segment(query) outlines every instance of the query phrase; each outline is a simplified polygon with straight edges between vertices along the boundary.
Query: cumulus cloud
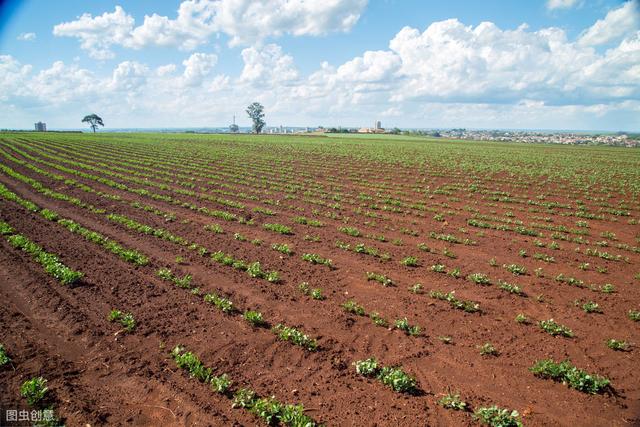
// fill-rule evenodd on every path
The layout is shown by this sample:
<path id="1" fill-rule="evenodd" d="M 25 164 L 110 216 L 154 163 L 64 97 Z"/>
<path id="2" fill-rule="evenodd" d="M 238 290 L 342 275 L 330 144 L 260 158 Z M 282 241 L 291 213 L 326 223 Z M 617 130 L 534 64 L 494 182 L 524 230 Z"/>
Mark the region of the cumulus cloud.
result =
<path id="1" fill-rule="evenodd" d="M 25 33 L 21 33 L 17 38 L 17 40 L 22 41 L 34 41 L 36 38 L 36 33 L 32 32 L 27 32 Z"/>
<path id="2" fill-rule="evenodd" d="M 557 28 L 547 28 L 532 32 L 524 25 L 514 30 L 502 30 L 492 23 L 484 22 L 475 27 L 465 25 L 454 19 L 434 23 L 422 32 L 414 28 L 404 27 L 390 42 L 390 50 L 398 56 L 403 64 L 397 73 L 405 78 L 393 98 L 400 100 L 419 97 L 424 99 L 475 102 L 513 102 L 524 97 L 556 103 L 588 102 L 591 96 L 601 97 L 603 85 L 608 87 L 617 84 L 627 89 L 628 95 L 617 92 L 607 96 L 611 99 L 640 93 L 640 76 L 633 72 L 640 58 L 640 51 L 636 42 L 637 36 L 602 54 L 568 40 L 565 32 Z M 616 75 L 626 75 L 627 79 L 623 81 Z M 612 78 L 609 82 L 605 82 L 604 75 Z"/>
<path id="3" fill-rule="evenodd" d="M 620 7 L 612 10 L 608 12 L 605 18 L 599 20 L 581 35 L 579 42 L 582 45 L 592 46 L 605 44 L 613 41 L 618 40 L 624 36 L 634 32 L 640 30 L 640 7 L 637 0 L 630 0 Z"/>
<path id="4" fill-rule="evenodd" d="M 56 36 L 74 37 L 79 39 L 81 48 L 87 51 L 92 58 L 99 59 L 106 59 L 113 58 L 114 54 L 110 49 L 111 45 L 127 43 L 131 36 L 131 32 L 134 26 L 134 19 L 124 11 L 122 7 L 116 5 L 114 13 L 105 13 L 99 16 L 94 17 L 90 14 L 86 13 L 79 17 L 77 20 L 59 24 L 54 26 L 53 33 Z"/>
<path id="5" fill-rule="evenodd" d="M 156 14 L 145 16 L 142 24 L 136 27 L 134 17 L 125 12 L 122 7 L 116 6 L 114 12 L 108 12 L 94 17 L 90 14 L 84 14 L 76 20 L 59 24 L 54 27 L 53 32 L 55 36 L 79 38 L 82 49 L 87 51 L 92 58 L 107 59 L 114 56 L 111 46 L 139 49 L 148 46 L 174 46 L 184 50 L 193 50 L 209 41 L 214 34 L 221 33 L 229 36 L 231 45 L 245 45 L 258 44 L 270 37 L 277 37 L 287 34 L 298 36 L 314 36 L 350 30 L 358 20 L 368 0 L 267 0 L 258 2 L 250 0 L 185 0 L 180 4 L 175 19 Z"/>
<path id="6" fill-rule="evenodd" d="M 63 111 L 62 104 L 83 106 L 126 122 L 134 110 L 137 117 L 146 117 L 150 125 L 221 124 L 235 114 L 241 117 L 246 104 L 258 100 L 267 107 L 267 122 L 274 123 L 356 125 L 379 117 L 390 126 L 477 126 L 592 128 L 603 123 L 632 123 L 640 108 L 640 31 L 627 30 L 604 49 L 580 42 L 592 29 L 571 40 L 563 29 L 550 27 L 531 31 L 526 25 L 504 30 L 490 21 L 473 26 L 451 19 L 432 23 L 425 28 L 405 27 L 392 37 L 386 49 L 366 51 L 338 64 L 323 63 L 314 71 L 304 75 L 297 68 L 293 57 L 277 44 L 258 44 L 241 50 L 243 69 L 235 76 L 215 72 L 218 58 L 215 54 L 199 52 L 185 55 L 181 62 L 153 67 L 133 61 L 123 61 L 102 77 L 72 64 L 57 62 L 47 69 L 37 72 L 8 55 L 0 56 L 0 115 L 12 105 L 26 105 L 25 112 L 35 105 L 52 113 Z M 601 21 L 608 21 L 613 12 L 630 7 L 627 3 L 608 14 Z"/>
<path id="7" fill-rule="evenodd" d="M 184 83 L 189 86 L 201 85 L 205 77 L 210 74 L 211 71 L 217 62 L 217 56 L 214 54 L 194 53 L 182 63 L 185 68 L 183 75 Z"/>
<path id="8" fill-rule="evenodd" d="M 546 5 L 549 10 L 563 9 L 567 9 L 571 8 L 575 6 L 579 3 L 579 0 L 547 0 L 547 4 Z"/>
<path id="9" fill-rule="evenodd" d="M 253 47 L 244 49 L 241 54 L 244 64 L 242 72 L 239 78 L 239 82 L 262 86 L 270 87 L 276 84 L 290 82 L 298 77 L 298 72 L 294 64 L 293 57 L 283 53 L 280 46 L 273 44 L 269 44 L 260 49 Z"/>

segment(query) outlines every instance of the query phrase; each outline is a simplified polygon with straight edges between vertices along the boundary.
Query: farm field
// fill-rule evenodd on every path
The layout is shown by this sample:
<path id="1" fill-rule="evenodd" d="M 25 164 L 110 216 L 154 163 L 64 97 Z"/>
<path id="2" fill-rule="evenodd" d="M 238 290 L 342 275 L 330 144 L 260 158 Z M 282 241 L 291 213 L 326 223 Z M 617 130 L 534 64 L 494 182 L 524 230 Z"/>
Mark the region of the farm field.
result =
<path id="1" fill-rule="evenodd" d="M 41 402 L 67 425 L 367 425 L 390 426 L 423 425 L 542 425 L 619 426 L 640 425 L 640 150 L 473 142 L 396 137 L 249 136 L 241 135 L 0 133 L 0 344 L 9 361 L 0 366 L 2 408 L 25 408 L 21 387 L 29 378 L 45 378 L 48 390 Z"/>

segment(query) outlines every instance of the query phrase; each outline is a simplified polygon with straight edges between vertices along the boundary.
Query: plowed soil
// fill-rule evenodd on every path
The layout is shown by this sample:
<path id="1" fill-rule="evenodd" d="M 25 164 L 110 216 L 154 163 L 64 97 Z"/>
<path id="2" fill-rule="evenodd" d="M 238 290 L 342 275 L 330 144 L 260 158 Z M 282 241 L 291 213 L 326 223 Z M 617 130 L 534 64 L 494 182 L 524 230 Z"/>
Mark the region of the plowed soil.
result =
<path id="1" fill-rule="evenodd" d="M 4 238 L 0 243 L 0 338 L 13 362 L 0 369 L 1 409 L 27 409 L 19 391 L 21 383 L 34 376 L 46 377 L 50 391 L 47 398 L 67 425 L 260 425 L 262 421 L 177 368 L 168 352 L 179 343 L 196 354 L 218 374 L 227 373 L 233 380 L 233 390 L 249 386 L 261 396 L 274 396 L 281 402 L 302 403 L 311 418 L 327 425 L 390 426 L 423 425 L 477 425 L 471 412 L 446 410 L 436 403 L 447 392 L 459 393 L 472 410 L 493 404 L 518 411 L 524 425 L 640 426 L 640 323 L 629 320 L 628 311 L 640 309 L 640 253 L 615 247 L 617 243 L 638 247 L 639 226 L 627 220 L 639 218 L 638 200 L 611 189 L 607 203 L 617 207 L 624 199 L 630 216 L 615 217 L 569 183 L 548 181 L 504 169 L 496 157 L 497 171 L 483 175 L 455 164 L 450 170 L 429 163 L 432 155 L 410 141 L 386 148 L 386 159 L 355 141 L 345 155 L 344 141 L 330 143 L 301 137 L 300 148 L 287 141 L 176 137 L 138 142 L 130 136 L 0 135 L 0 163 L 44 186 L 105 211 L 100 214 L 48 196 L 6 173 L 0 173 L 0 183 L 18 195 L 150 257 L 148 266 L 136 266 L 14 202 L 0 198 L 0 219 L 86 276 L 77 285 L 62 286 L 28 255 L 11 247 Z M 553 201 L 575 207 L 575 198 L 582 197 L 590 211 L 604 215 L 604 219 L 586 219 L 589 245 L 551 238 L 553 231 L 537 228 L 544 236 L 529 236 L 506 230 L 476 228 L 467 223 L 474 213 L 511 220 L 575 229 L 581 218 L 559 215 L 575 209 L 558 207 L 532 212 L 528 204 L 492 200 L 488 191 L 509 193 L 512 199 Z M 196 295 L 159 278 L 155 272 L 164 266 L 181 276 L 189 273 L 202 294 L 214 291 L 232 300 L 238 310 L 259 310 L 270 324 L 294 325 L 318 340 L 319 350 L 313 353 L 279 339 L 267 328 L 253 328 L 239 315 L 225 314 Z M 271 283 L 219 264 L 189 248 L 127 229 L 107 219 L 112 212 L 156 228 L 162 228 L 212 251 L 219 250 L 280 273 L 281 283 Z M 581 369 L 610 378 L 612 387 L 603 394 L 589 395 L 555 382 L 538 378 L 529 371 L 536 359 L 569 360 Z M 357 376 L 352 362 L 374 356 L 385 366 L 398 366 L 417 379 L 419 393 L 399 394 L 376 380 Z M 180 200 L 174 204 L 121 189 L 54 167 L 51 163 Z M 477 301 L 482 311 L 468 314 L 428 295 L 431 290 L 454 291 L 459 299 Z M 390 327 L 376 327 L 368 317 L 346 313 L 341 306 L 349 298 L 390 321 Z M 574 338 L 554 337 L 541 330 L 536 322 L 552 318 L 573 330 Z M 106 318 L 116 308 L 133 314 L 138 326 L 128 334 Z M 389 255 L 389 260 L 337 248 L 337 239 L 354 247 L 361 242 Z M 199 211 L 200 206 L 253 219 L 253 225 L 224 221 Z M 405 318 L 423 330 L 414 338 L 393 327 L 395 319 Z M 301 281 L 322 290 L 325 300 L 314 300 L 298 291 Z M 305 252 L 331 259 L 335 269 L 302 261 Z M 184 189 L 244 204 L 240 209 L 189 194 Z M 368 271 L 392 277 L 395 286 L 386 287 L 365 278 Z M 291 226 L 294 235 L 280 235 L 262 228 L 266 222 Z M 612 338 L 627 340 L 631 351 L 613 351 L 604 344 Z M 520 285 L 525 294 L 517 296 L 500 289 L 498 279 Z M 172 221 L 131 205 L 136 202 L 176 215 Z M 481 287 L 466 278 L 473 273 L 486 273 L 494 284 Z M 584 253 L 588 247 L 626 258 L 612 261 Z M 430 237 L 431 233 L 473 240 L 476 244 L 451 243 Z M 481 356 L 478 347 L 490 341 L 500 353 L 496 356 Z M 571 286 L 555 279 L 559 274 L 579 278 L 585 286 Z M 461 272 L 458 278 L 431 270 L 438 263 Z M 603 313 L 585 313 L 578 304 L 597 301 Z M 291 257 L 270 248 L 273 243 L 288 243 L 294 251 Z M 297 216 L 320 220 L 325 226 L 313 227 L 295 222 Z M 515 276 L 502 266 L 512 264 L 526 266 L 526 274 Z M 400 261 L 410 255 L 420 259 L 417 267 L 405 267 Z M 225 230 L 219 235 L 203 228 L 216 222 Z M 339 227 L 357 227 L 361 236 L 348 236 Z M 552 264 L 533 258 L 537 252 L 554 257 Z M 146 186 L 127 178 L 144 179 L 167 187 Z M 531 323 L 521 325 L 514 320 L 518 313 L 526 314 Z M 416 295 L 407 289 L 420 282 L 425 291 Z M 601 293 L 603 284 L 614 284 L 615 293 Z M 466 192 L 473 182 L 488 192 Z M 424 164 L 410 164 L 417 154 L 424 155 Z M 566 154 L 540 147 L 559 159 Z M 93 188 L 94 193 L 80 189 L 78 183 Z M 383 200 L 403 200 L 401 207 Z M 50 174 L 37 173 L 24 162 Z M 409 208 L 419 202 L 428 209 Z M 417 249 L 424 242 L 431 252 Z M 594 244 L 607 239 L 608 247 Z"/>

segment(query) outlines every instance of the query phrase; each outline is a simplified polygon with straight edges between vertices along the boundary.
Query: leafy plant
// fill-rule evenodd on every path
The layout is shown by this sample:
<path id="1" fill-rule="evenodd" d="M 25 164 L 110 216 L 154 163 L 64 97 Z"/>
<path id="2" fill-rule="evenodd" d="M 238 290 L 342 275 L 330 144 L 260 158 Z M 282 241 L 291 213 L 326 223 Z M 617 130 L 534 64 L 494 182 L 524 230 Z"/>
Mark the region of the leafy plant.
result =
<path id="1" fill-rule="evenodd" d="M 10 363 L 11 359 L 8 354 L 4 345 L 0 344 L 0 367 L 1 367 Z"/>
<path id="2" fill-rule="evenodd" d="M 613 339 L 609 339 L 606 343 L 609 348 L 613 350 L 620 351 L 629 351 L 630 347 L 629 345 L 626 341 L 622 340 Z"/>
<path id="3" fill-rule="evenodd" d="M 287 255 L 291 255 L 294 253 L 293 252 L 289 246 L 289 245 L 283 243 L 283 244 L 274 243 L 271 247 L 275 250 Z"/>
<path id="4" fill-rule="evenodd" d="M 281 224 L 275 224 L 265 223 L 263 226 L 264 229 L 275 232 L 285 235 L 291 235 L 293 234 L 293 230 L 289 227 Z"/>
<path id="5" fill-rule="evenodd" d="M 522 275 L 526 274 L 526 269 L 524 266 L 516 264 L 511 264 L 503 266 L 505 269 L 515 275 Z"/>
<path id="6" fill-rule="evenodd" d="M 374 377 L 379 372 L 378 363 L 376 359 L 372 357 L 372 358 L 354 362 L 355 367 L 358 374 L 368 377 Z"/>
<path id="7" fill-rule="evenodd" d="M 21 385 L 20 389 L 20 393 L 22 397 L 26 399 L 29 406 L 33 406 L 37 404 L 42 401 L 49 390 L 47 386 L 47 380 L 42 377 L 35 377 L 26 381 Z"/>
<path id="8" fill-rule="evenodd" d="M 119 322 L 127 332 L 131 332 L 135 329 L 136 325 L 136 321 L 131 313 L 125 313 L 119 310 L 114 309 L 109 313 L 108 320 L 112 322 Z"/>
<path id="9" fill-rule="evenodd" d="M 408 288 L 409 291 L 415 294 L 421 294 L 424 292 L 424 288 L 422 284 L 418 283 L 416 283 Z"/>
<path id="10" fill-rule="evenodd" d="M 528 324 L 529 322 L 529 320 L 524 314 L 520 313 L 515 318 L 516 322 L 522 324 Z"/>
<path id="11" fill-rule="evenodd" d="M 380 283 L 384 286 L 386 287 L 393 286 L 393 280 L 388 277 L 385 275 L 373 272 L 366 272 L 366 276 L 368 281 L 376 281 Z"/>
<path id="12" fill-rule="evenodd" d="M 178 368 L 184 369 L 188 371 L 191 377 L 195 378 L 204 383 L 209 383 L 212 377 L 212 369 L 205 367 L 198 357 L 198 356 L 191 352 L 186 351 L 183 347 L 177 346 L 172 350 L 171 354 Z"/>
<path id="13" fill-rule="evenodd" d="M 640 322 L 640 311 L 634 310 L 629 310 L 627 314 L 630 320 L 638 322 L 639 320 Z"/>
<path id="14" fill-rule="evenodd" d="M 383 327 L 388 327 L 389 323 L 388 321 L 379 315 L 379 313 L 375 312 L 371 312 L 369 315 L 375 325 Z"/>
<path id="15" fill-rule="evenodd" d="M 498 350 L 493 346 L 493 344 L 487 342 L 478 348 L 480 348 L 480 354 L 484 356 L 498 356 L 499 354 Z"/>
<path id="16" fill-rule="evenodd" d="M 576 367 L 568 360 L 558 363 L 550 359 L 544 359 L 536 362 L 530 369 L 536 377 L 551 379 L 565 384 L 572 388 L 586 393 L 595 394 L 602 392 L 609 387 L 611 381 L 606 378 L 596 375 L 590 374 Z"/>
<path id="17" fill-rule="evenodd" d="M 435 290 L 430 292 L 430 297 L 436 299 L 447 301 L 454 308 L 462 310 L 466 312 L 472 313 L 480 311 L 479 304 L 475 302 L 467 300 L 461 300 L 455 297 L 455 291 L 447 293 L 441 291 Z"/>
<path id="18" fill-rule="evenodd" d="M 396 328 L 402 330 L 406 334 L 412 336 L 419 336 L 421 333 L 421 328 L 417 325 L 410 325 L 406 317 L 401 319 L 397 319 L 394 324 Z"/>
<path id="19" fill-rule="evenodd" d="M 384 384 L 390 387 L 395 391 L 403 393 L 411 393 L 417 391 L 417 384 L 416 379 L 405 373 L 401 368 L 395 367 L 383 367 L 378 374 L 378 379 Z"/>
<path id="20" fill-rule="evenodd" d="M 227 374 L 224 374 L 220 376 L 215 376 L 211 377 L 210 382 L 212 390 L 218 393 L 222 394 L 226 394 L 231 386 L 232 382 L 229 378 Z"/>
<path id="21" fill-rule="evenodd" d="M 343 233 L 353 237 L 359 237 L 361 234 L 359 230 L 357 228 L 353 227 L 339 227 L 338 230 Z"/>
<path id="22" fill-rule="evenodd" d="M 342 308 L 347 312 L 361 316 L 365 316 L 366 314 L 364 307 L 355 302 L 355 301 L 351 299 L 349 300 L 348 300 L 342 304 Z"/>
<path id="23" fill-rule="evenodd" d="M 498 282 L 499 282 L 500 289 L 504 290 L 510 293 L 512 293 L 518 295 L 523 295 L 523 292 L 520 286 L 499 280 Z"/>
<path id="24" fill-rule="evenodd" d="M 213 305 L 220 310 L 225 313 L 234 313 L 235 309 L 233 302 L 228 299 L 224 298 L 213 292 L 214 293 L 209 293 L 204 296 L 204 301 L 208 303 Z"/>
<path id="25" fill-rule="evenodd" d="M 596 303 L 592 301 L 587 301 L 581 305 L 581 308 L 587 313 L 602 313 L 602 311 L 599 305 L 599 304 Z M 576 301 L 577 304 L 580 304 L 580 301 Z"/>
<path id="26" fill-rule="evenodd" d="M 327 259 L 320 256 L 316 254 L 310 253 L 306 253 L 302 255 L 302 259 L 313 264 L 320 264 L 328 266 L 331 269 L 335 268 L 334 267 L 331 259 Z"/>
<path id="27" fill-rule="evenodd" d="M 44 251 L 43 248 L 31 241 L 26 237 L 19 234 L 8 236 L 7 241 L 14 247 L 20 249 L 29 254 L 35 259 L 35 261 L 42 265 L 47 273 L 57 279 L 62 285 L 70 285 L 75 283 L 81 279 L 85 274 L 73 270 L 62 263 L 56 255 Z"/>
<path id="28" fill-rule="evenodd" d="M 539 325 L 541 329 L 553 336 L 558 336 L 558 335 L 570 338 L 574 336 L 572 330 L 565 326 L 557 323 L 552 319 L 547 320 L 539 321 Z"/>
<path id="29" fill-rule="evenodd" d="M 263 319 L 263 315 L 259 312 L 250 310 L 244 312 L 243 317 L 245 320 L 251 324 L 256 327 L 265 327 L 267 326 L 267 322 Z"/>
<path id="30" fill-rule="evenodd" d="M 306 335 L 299 330 L 293 327 L 289 327 L 282 324 L 278 324 L 272 328 L 273 332 L 282 340 L 291 342 L 310 351 L 316 351 L 318 347 L 316 340 Z"/>
<path id="31" fill-rule="evenodd" d="M 406 257 L 401 260 L 401 264 L 402 264 L 408 267 L 415 267 L 419 266 L 419 262 L 418 258 L 411 256 L 407 256 L 409 257 Z"/>
<path id="32" fill-rule="evenodd" d="M 494 405 L 490 407 L 479 407 L 474 413 L 474 418 L 482 424 L 494 427 L 522 427 L 523 425 L 519 418 L 519 413 L 515 410 L 508 410 Z"/>
<path id="33" fill-rule="evenodd" d="M 480 285 L 489 285 L 492 283 L 491 282 L 488 276 L 484 274 L 480 273 L 473 273 L 468 276 L 468 279 L 473 282 Z"/>
<path id="34" fill-rule="evenodd" d="M 461 411 L 467 411 L 468 407 L 467 403 L 461 399 L 459 394 L 448 393 L 438 400 L 438 404 L 442 406 L 443 408 Z"/>

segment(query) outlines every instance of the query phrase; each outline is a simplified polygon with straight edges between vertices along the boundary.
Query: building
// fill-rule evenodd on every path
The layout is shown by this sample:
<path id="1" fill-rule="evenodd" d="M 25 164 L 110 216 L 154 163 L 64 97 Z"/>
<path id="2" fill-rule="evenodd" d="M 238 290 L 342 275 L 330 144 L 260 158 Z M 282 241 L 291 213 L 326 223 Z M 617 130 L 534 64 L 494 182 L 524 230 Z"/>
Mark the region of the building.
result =
<path id="1" fill-rule="evenodd" d="M 382 129 L 381 123 L 382 122 L 378 120 L 378 121 L 375 122 L 375 128 L 373 128 L 377 131 L 381 129 Z"/>
<path id="2" fill-rule="evenodd" d="M 38 122 L 34 124 L 35 128 L 35 131 L 44 132 L 46 132 L 46 123 L 40 122 Z"/>

